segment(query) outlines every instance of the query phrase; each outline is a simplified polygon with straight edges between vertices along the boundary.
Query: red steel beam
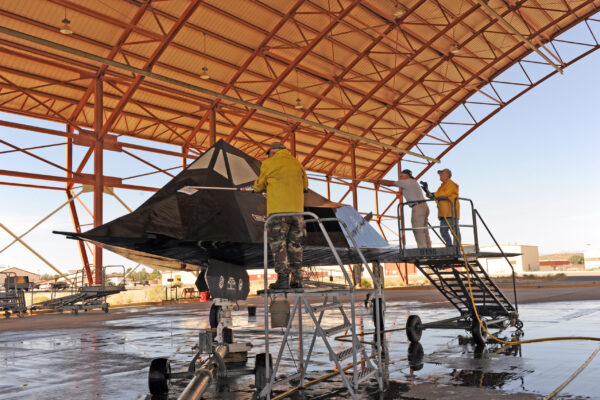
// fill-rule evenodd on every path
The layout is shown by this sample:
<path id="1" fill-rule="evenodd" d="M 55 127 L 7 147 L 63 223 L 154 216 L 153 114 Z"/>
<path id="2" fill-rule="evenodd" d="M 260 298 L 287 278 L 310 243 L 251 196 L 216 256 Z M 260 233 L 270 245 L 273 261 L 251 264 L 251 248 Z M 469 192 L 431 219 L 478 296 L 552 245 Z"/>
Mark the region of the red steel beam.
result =
<path id="1" fill-rule="evenodd" d="M 502 107 L 498 107 L 492 112 L 484 117 L 475 124 L 449 146 L 440 153 L 439 157 L 441 158 L 476 129 L 501 110 L 504 108 Z M 532 89 L 556 74 L 558 70 L 553 70 L 552 72 L 529 86 L 506 102 L 504 107 L 510 104 Z M 565 68 L 584 57 L 600 49 L 600 45 L 597 45 L 567 63 L 563 64 Z M 433 166 L 428 164 L 419 174 L 420 177 L 429 170 Z"/>
<path id="2" fill-rule="evenodd" d="M 172 27 L 168 33 L 147 60 L 142 69 L 146 70 L 150 70 L 167 48 L 169 44 L 198 7 L 202 0 L 192 0 L 177 22 Z M 125 106 L 145 77 L 142 75 L 138 75 L 113 110 L 102 127 L 98 134 L 98 139 L 102 138 L 112 127 L 119 117 L 121 112 Z M 76 172 L 81 172 L 90 157 L 93 150 L 90 148 L 83 158 Z"/>
<path id="3" fill-rule="evenodd" d="M 117 55 L 121 47 L 125 42 L 150 5 L 150 0 L 146 0 L 138 9 L 136 13 L 117 41 L 110 52 L 106 57 L 112 59 Z M 102 78 L 108 67 L 107 65 L 102 65 L 96 74 L 95 78 L 90 85 L 69 118 L 69 120 L 76 120 L 78 116 L 83 109 L 92 93 L 94 92 L 94 84 L 96 79 Z"/>
<path id="4" fill-rule="evenodd" d="M 425 118 L 454 96 L 458 90 L 461 90 L 473 80 L 477 78 L 500 61 L 503 61 L 510 56 L 510 54 L 523 46 L 523 43 L 519 43 L 504 52 L 493 61 L 484 66 L 474 75 L 470 78 L 464 81 L 462 85 L 449 92 L 444 98 L 424 113 L 422 117 L 413 123 L 404 134 L 394 141 L 393 145 L 395 146 L 407 136 Z M 548 24 L 532 35 L 536 37 L 539 33 L 548 29 L 552 26 L 583 8 L 594 2 L 593 0 L 582 3 L 577 7 Z M 473 40 L 477 35 L 497 23 L 495 19 L 491 19 L 489 23 L 482 27 L 479 31 L 475 32 L 466 42 Z M 367 168 L 361 177 L 363 177 L 373 168 L 377 165 L 382 158 L 390 153 L 386 150 Z M 529 51 L 520 58 L 515 58 L 514 62 L 506 64 L 502 69 L 497 71 L 495 75 L 497 76 L 520 60 L 532 52 Z M 440 121 L 463 103 L 456 104 L 439 117 Z M 389 171 L 390 166 L 380 174 L 383 176 Z M 500 15 L 504 16 L 511 12 L 511 9 Z M 589 12 L 589 16 L 595 14 L 597 10 Z M 504 106 L 500 106 L 492 115 L 499 111 Z M 581 21 L 577 19 L 571 26 Z M 436 65 L 432 69 L 437 67 Z"/>
<path id="5" fill-rule="evenodd" d="M 40 189 L 57 190 L 61 191 L 65 188 L 54 186 L 37 185 L 20 183 L 16 182 L 12 182 L 0 181 L 0 185 L 22 187 Z"/>
<path id="6" fill-rule="evenodd" d="M 94 207 L 93 217 L 94 228 L 103 224 L 103 202 L 104 186 L 103 163 L 103 139 L 102 135 L 103 121 L 103 84 L 102 79 L 98 78 L 95 83 L 95 91 L 94 118 L 96 141 L 94 148 L 94 174 L 95 178 L 94 185 Z M 106 284 L 102 279 L 102 270 L 103 266 L 102 253 L 102 247 L 95 245 L 94 250 L 94 283 L 97 285 Z"/>
<path id="7" fill-rule="evenodd" d="M 47 134 L 77 140 L 80 135 L 70 132 L 65 133 L 57 130 L 30 125 L 17 123 L 9 121 L 0 120 L 0 126 L 3 126 L 26 131 Z M 181 153 L 140 145 L 122 142 L 117 142 L 119 148 L 129 148 L 149 152 L 177 157 L 181 157 L 185 156 L 184 153 Z M 188 155 L 185 157 L 195 159 L 196 157 L 192 155 Z"/>
<path id="8" fill-rule="evenodd" d="M 88 283 L 88 285 L 93 285 L 94 280 L 90 269 L 90 265 L 84 243 L 81 241 L 77 241 L 82 262 Z M 67 198 L 69 201 L 69 208 L 73 225 L 76 232 L 81 234 L 81 228 L 78 217 L 76 208 L 74 202 L 72 201 L 73 195 L 68 186 L 65 190 Z M 73 178 L 72 170 L 73 164 L 73 140 L 71 137 L 67 137 L 66 156 L 66 165 L 67 169 L 66 178 Z M 73 130 L 72 126 L 68 125 L 66 134 L 72 134 Z"/>
<path id="9" fill-rule="evenodd" d="M 352 178 L 351 187 L 352 193 L 353 207 L 358 210 L 357 184 L 356 177 L 356 148 L 353 144 L 351 152 L 351 158 Z"/>
<path id="10" fill-rule="evenodd" d="M 436 69 L 450 58 L 440 58 L 437 62 L 428 68 L 424 74 L 404 91 L 403 94 L 394 101 L 391 106 L 386 108 L 361 134 L 362 137 L 367 133 L 390 111 L 413 89 L 417 86 L 422 83 L 425 78 L 436 70 Z M 456 18 L 451 24 L 446 26 L 443 30 L 439 30 L 433 39 L 438 40 L 436 39 L 447 33 L 449 27 L 454 27 L 457 23 L 461 23 L 466 17 L 480 8 L 478 4 L 474 4 L 471 8 L 458 18 Z M 440 104 L 436 102 L 425 117 L 421 116 L 412 126 L 407 129 L 404 134 L 394 141 L 394 145 L 398 144 L 428 116 L 434 110 L 439 108 Z M 380 162 L 389 152 L 384 150 L 371 165 L 364 170 L 360 177 L 365 178 Z M 473 31 L 471 36 L 463 42 L 463 45 L 475 39 L 481 33 L 491 26 L 494 25 L 495 21 L 491 21 L 477 31 Z M 457 86 L 451 93 L 454 94 L 457 90 L 461 90 L 467 85 L 464 80 L 462 84 Z M 468 82 L 474 79 L 479 79 L 480 71 L 473 72 Z M 384 176 L 393 165 L 391 163 L 383 174 L 382 172 L 379 176 Z M 435 40 L 431 40 L 426 43 L 422 42 L 427 48 Z M 350 147 L 347 148 L 346 154 L 350 153 Z M 522 46 L 520 42 L 515 48 Z M 509 9 L 504 15 L 510 12 Z M 449 98 L 447 94 L 444 98 Z M 498 58 L 496 61 L 504 58 Z"/>
<path id="11" fill-rule="evenodd" d="M 389 73 L 375 85 L 368 94 L 361 98 L 361 100 L 355 105 L 350 110 L 335 126 L 338 130 L 350 118 L 378 91 L 388 82 L 414 58 L 431 47 L 430 45 L 444 35 L 448 31 L 458 24 L 462 20 L 471 14 L 480 7 L 478 5 L 472 7 L 464 13 L 461 17 L 456 19 L 446 26 L 441 31 L 436 34 L 427 42 L 422 45 L 415 53 L 412 57 L 409 57 L 387 72 Z M 324 145 L 333 134 L 332 132 L 328 132 L 314 149 L 310 152 L 308 157 L 303 161 L 303 165 L 307 165 L 310 160 Z M 362 136 L 368 132 L 385 114 L 381 114 L 363 133 Z M 385 109 L 389 111 L 399 102 L 396 100 Z M 405 91 L 404 95 L 410 92 Z"/>
<path id="12" fill-rule="evenodd" d="M 79 178 L 77 176 L 70 178 L 58 176 L 24 172 L 21 171 L 7 170 L 0 169 L 0 175 L 47 181 L 81 184 L 94 185 L 95 181 L 93 175 L 83 174 Z M 158 191 L 158 188 L 136 185 L 122 184 L 120 178 L 108 177 L 104 177 L 106 182 L 106 186 L 118 188 L 154 192 Z"/>
<path id="13" fill-rule="evenodd" d="M 235 83 L 243 73 L 247 72 L 249 66 L 254 60 L 263 50 L 264 47 L 294 14 L 297 10 L 306 0 L 298 0 L 290 9 L 288 12 L 277 24 L 256 48 L 246 60 L 239 68 L 229 82 L 221 91 L 222 94 L 226 94 L 233 87 Z M 196 135 L 200 128 L 208 118 L 214 117 L 214 107 L 220 103 L 220 99 L 216 99 L 212 108 L 211 106 L 211 111 L 207 112 L 188 136 L 184 145 L 188 145 L 194 136 Z"/>
<path id="14" fill-rule="evenodd" d="M 391 25 L 386 30 L 373 40 L 371 42 L 367 47 L 354 58 L 352 62 L 347 65 L 340 74 L 336 77 L 335 81 L 330 81 L 328 86 L 305 111 L 302 116 L 302 118 L 307 118 L 315 109 L 333 88 L 342 81 L 345 76 L 366 56 L 370 53 L 373 48 L 381 42 L 387 33 L 393 31 L 397 26 L 395 25 Z M 410 11 L 412 12 L 422 5 L 427 0 L 421 0 L 412 7 Z M 311 157 L 310 152 L 309 155 L 305 157 L 302 163 L 305 167 Z M 300 124 L 296 122 L 292 128 L 294 130 L 300 126 Z M 398 21 L 401 22 L 402 18 Z"/>
<path id="15" fill-rule="evenodd" d="M 256 103 L 262 105 L 265 101 L 280 84 L 296 67 L 327 35 L 338 23 L 360 3 L 360 0 L 355 0 L 338 14 L 336 19 L 332 21 L 306 46 L 303 49 L 300 53 L 277 77 L 271 84 L 267 90 L 257 99 Z M 236 126 L 230 133 L 226 139 L 227 142 L 230 142 L 251 117 L 255 114 L 256 109 L 252 109 Z"/>
<path id="16" fill-rule="evenodd" d="M 137 115 L 133 115 L 137 118 L 146 118 L 143 116 Z M 184 93 L 181 95 L 186 95 L 184 96 L 189 97 L 189 94 Z M 34 115 L 34 116 L 39 118 L 41 116 L 37 115 Z M 303 128 L 303 131 L 306 131 L 307 127 Z M 254 96 L 256 94 L 250 93 L 249 94 Z M 64 99 L 61 100 L 68 101 L 70 100 Z M 38 50 L 34 50 L 35 52 L 39 52 Z M 70 62 L 67 60 L 65 60 L 65 62 Z M 16 112 L 13 110 L 11 110 L 11 112 Z M 9 45 L 14 45 L 10 43 L 9 43 Z M 263 118 L 265 118 L 265 116 L 260 117 Z M 329 101 L 329 99 L 325 99 L 328 101 Z M 3 50 L 1 49 L 0 49 L 1 52 Z M 278 123 L 281 124 L 281 122 Z M 158 62 L 157 65 L 159 64 Z M 171 90 L 173 89 L 168 89 Z M 319 137 L 321 136 L 320 134 Z"/>

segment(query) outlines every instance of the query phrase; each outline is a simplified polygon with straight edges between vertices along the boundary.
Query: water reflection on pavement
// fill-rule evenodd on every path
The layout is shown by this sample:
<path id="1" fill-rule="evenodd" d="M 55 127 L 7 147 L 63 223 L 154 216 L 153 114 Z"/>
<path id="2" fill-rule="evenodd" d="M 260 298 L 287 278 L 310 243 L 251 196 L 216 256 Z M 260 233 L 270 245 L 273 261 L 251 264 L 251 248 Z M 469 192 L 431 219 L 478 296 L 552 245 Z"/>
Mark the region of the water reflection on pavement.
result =
<path id="1" fill-rule="evenodd" d="M 148 309 L 146 313 L 98 323 L 95 327 L 7 332 L 0 335 L 0 360 L 4 376 L 0 383 L 0 399 L 148 399 L 147 377 L 149 362 L 156 357 L 171 358 L 173 370 L 185 370 L 192 354 L 191 348 L 197 341 L 198 330 L 208 327 L 208 311 L 174 307 Z M 479 349 L 473 345 L 467 332 L 454 330 L 426 330 L 420 344 L 410 346 L 403 331 L 386 333 L 387 364 L 385 368 L 387 388 L 386 393 L 379 393 L 375 379 L 361 389 L 361 398 L 382 399 L 504 399 L 536 399 L 548 394 L 570 376 L 598 346 L 597 342 L 552 342 L 503 347 L 494 343 Z M 553 336 L 600 336 L 600 301 L 531 304 L 520 306 L 520 315 L 525 324 L 525 339 Z M 387 329 L 403 327 L 409 314 L 418 314 L 424 322 L 456 316 L 455 310 L 447 308 L 427 308 L 422 303 L 397 301 L 386 304 L 386 325 Z M 600 399 L 600 357 L 597 357 L 557 398 L 570 399 Z M 251 355 L 264 351 L 262 309 L 258 310 L 257 317 L 250 318 L 245 309 L 234 312 L 235 340 L 255 345 Z M 254 376 L 246 375 L 221 382 L 221 392 L 216 392 L 213 386 L 205 399 L 253 399 Z M 295 394 L 290 398 L 333 399 L 348 398 L 338 376 Z M 324 345 L 317 339 L 309 379 L 331 370 L 332 366 Z M 298 348 L 292 345 L 284 354 L 280 371 L 293 372 L 298 358 Z M 373 325 L 368 311 L 360 306 L 361 331 L 371 331 Z M 168 398 L 175 399 L 185 386 L 185 382 L 175 381 Z M 280 335 L 276 334 L 270 348 L 273 355 L 277 353 Z M 306 343 L 310 343 L 310 325 L 306 319 L 305 331 Z M 341 319 L 327 318 L 327 326 L 340 325 Z M 335 341 L 334 350 L 346 348 L 347 344 Z M 510 340 L 511 329 L 499 335 Z M 249 358 L 248 367 L 253 368 L 254 358 Z"/>

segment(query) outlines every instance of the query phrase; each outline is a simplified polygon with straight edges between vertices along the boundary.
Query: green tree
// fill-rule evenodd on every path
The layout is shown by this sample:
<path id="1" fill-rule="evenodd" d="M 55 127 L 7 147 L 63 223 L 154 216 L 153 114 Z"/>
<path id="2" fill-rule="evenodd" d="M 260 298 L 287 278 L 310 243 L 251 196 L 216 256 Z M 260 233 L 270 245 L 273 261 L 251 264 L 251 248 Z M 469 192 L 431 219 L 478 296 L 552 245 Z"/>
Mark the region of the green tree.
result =
<path id="1" fill-rule="evenodd" d="M 584 257 L 581 255 L 572 255 L 572 256 L 568 258 L 568 261 L 575 265 L 580 264 L 584 264 Z"/>
<path id="2" fill-rule="evenodd" d="M 149 277 L 149 279 L 153 280 L 157 279 L 161 279 L 161 274 L 159 270 L 154 269 L 150 274 Z"/>

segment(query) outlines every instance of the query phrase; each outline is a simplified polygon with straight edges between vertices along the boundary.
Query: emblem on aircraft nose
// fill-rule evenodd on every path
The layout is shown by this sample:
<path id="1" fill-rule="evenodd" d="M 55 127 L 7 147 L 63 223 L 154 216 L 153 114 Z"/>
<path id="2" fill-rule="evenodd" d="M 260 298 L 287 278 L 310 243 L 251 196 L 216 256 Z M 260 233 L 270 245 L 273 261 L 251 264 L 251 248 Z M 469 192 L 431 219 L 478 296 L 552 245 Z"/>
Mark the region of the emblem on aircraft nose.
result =
<path id="1" fill-rule="evenodd" d="M 227 289 L 230 290 L 236 290 L 236 285 L 235 278 L 233 277 L 229 277 L 228 280 L 227 285 Z"/>

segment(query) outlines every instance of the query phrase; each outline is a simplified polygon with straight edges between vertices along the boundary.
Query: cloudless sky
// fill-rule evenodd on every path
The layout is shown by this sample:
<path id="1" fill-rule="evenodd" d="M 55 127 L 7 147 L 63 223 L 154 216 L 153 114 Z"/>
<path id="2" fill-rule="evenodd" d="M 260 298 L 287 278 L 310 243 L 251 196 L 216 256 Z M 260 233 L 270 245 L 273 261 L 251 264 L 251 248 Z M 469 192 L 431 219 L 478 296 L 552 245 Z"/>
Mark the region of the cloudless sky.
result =
<path id="1" fill-rule="evenodd" d="M 565 70 L 565 74 L 552 77 L 501 111 L 473 133 L 442 159 L 441 167 L 453 170 L 453 180 L 460 185 L 461 196 L 471 198 L 501 243 L 515 243 L 539 246 L 540 254 L 568 251 L 581 251 L 600 246 L 600 189 L 597 175 L 600 168 L 600 132 L 597 124 L 600 111 L 600 53 L 593 53 Z M 13 187 L 0 185 L 0 222 L 19 235 L 66 200 L 64 192 Z M 80 258 L 75 242 L 53 234 L 53 230 L 73 231 L 70 216 L 65 207 L 24 239 L 61 270 L 82 268 Z M 45 273 L 52 271 L 18 243 L 0 254 L 0 265 L 11 265 Z M 19 170 L 63 176 L 63 171 L 43 164 L 28 157 L 12 153 L 0 155 L 0 169 Z M 138 161 L 105 151 L 106 174 L 116 176 L 132 175 L 152 171 Z M 0 128 L 0 138 L 23 147 L 62 142 L 62 138 Z M 105 195 L 104 220 L 109 221 L 127 212 L 113 197 Z M 116 191 L 131 208 L 137 207 L 150 196 L 150 192 Z M 130 183 L 160 187 L 171 178 L 162 174 L 139 179 Z M 35 152 L 64 164 L 64 145 Z M 180 161 L 171 157 L 151 155 L 149 159 L 164 168 L 179 166 Z M 132 262 L 105 251 L 105 264 L 122 264 L 132 267 Z M 439 184 L 435 166 L 423 178 L 435 189 Z M 22 117 L 0 113 L 1 119 L 27 123 L 33 122 Z M 362 211 L 372 205 L 372 196 L 361 196 L 359 200 Z M 12 240 L 4 231 L 0 231 L 0 250 Z M 32 124 L 65 130 L 63 125 L 37 121 Z M 92 222 L 90 218 L 78 204 L 79 216 L 83 224 Z M 92 194 L 88 193 L 81 196 L 88 207 L 92 206 Z M 81 159 L 84 149 L 76 146 L 76 160 Z M 0 144 L 0 151 L 10 150 Z M 3 181 L 15 180 L 2 176 Z M 175 147 L 152 144 L 171 149 Z M 316 190 L 322 187 L 314 183 Z"/>

